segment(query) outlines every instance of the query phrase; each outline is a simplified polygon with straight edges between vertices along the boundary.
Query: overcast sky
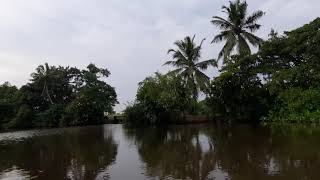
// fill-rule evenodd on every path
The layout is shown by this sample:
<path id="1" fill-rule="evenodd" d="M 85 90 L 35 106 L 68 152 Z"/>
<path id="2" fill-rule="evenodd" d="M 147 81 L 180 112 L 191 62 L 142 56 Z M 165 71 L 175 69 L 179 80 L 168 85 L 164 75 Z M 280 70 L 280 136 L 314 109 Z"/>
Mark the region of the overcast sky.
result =
<path id="1" fill-rule="evenodd" d="M 67 65 L 83 68 L 91 62 L 99 66 L 108 68 L 112 73 L 107 82 L 116 88 L 120 104 L 115 109 L 119 111 L 123 109 L 126 103 L 134 100 L 138 82 L 156 71 L 165 72 L 169 69 L 161 65 L 170 58 L 166 53 L 168 49 L 173 47 L 173 42 L 186 36 L 195 34 L 199 43 L 203 37 L 207 39 L 203 49 L 203 60 L 216 57 L 221 45 L 211 45 L 210 42 L 218 29 L 210 24 L 210 20 L 213 15 L 221 15 L 221 5 L 228 4 L 226 0 L 88 0 L 1 0 L 0 13 L 0 83 L 8 81 L 15 85 L 20 86 L 26 83 L 30 78 L 30 74 L 40 64 L 47 62 L 51 65 Z M 265 39 L 272 28 L 280 32 L 298 27 L 320 16 L 320 0 L 247 0 L 250 12 L 260 9 L 267 13 L 260 22 L 263 26 L 257 34 Z M 212 77 L 217 71 L 211 68 L 207 73 Z"/>

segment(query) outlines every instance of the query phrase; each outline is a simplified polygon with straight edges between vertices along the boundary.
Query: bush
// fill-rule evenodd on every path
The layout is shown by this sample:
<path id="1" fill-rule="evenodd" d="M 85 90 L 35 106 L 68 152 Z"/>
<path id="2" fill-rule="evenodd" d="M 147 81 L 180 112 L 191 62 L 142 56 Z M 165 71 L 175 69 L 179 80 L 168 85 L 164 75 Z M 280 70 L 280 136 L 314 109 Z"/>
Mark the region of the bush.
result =
<path id="1" fill-rule="evenodd" d="M 126 108 L 124 111 L 125 120 L 127 124 L 132 125 L 147 125 L 151 124 L 155 122 L 156 117 L 151 114 L 147 111 L 146 107 L 143 106 L 143 104 L 136 103 L 126 107 Z"/>
<path id="2" fill-rule="evenodd" d="M 49 109 L 43 112 L 41 112 L 37 114 L 34 122 L 33 123 L 34 126 L 37 127 L 57 127 L 59 126 L 59 122 L 61 119 L 63 115 L 63 107 L 60 105 L 51 105 Z"/>
<path id="3" fill-rule="evenodd" d="M 255 123 L 259 122 L 263 117 L 267 116 L 269 103 L 273 100 L 256 71 L 256 58 L 254 55 L 245 57 L 239 56 L 232 56 L 229 62 L 222 67 L 221 74 L 212 81 L 206 93 L 207 97 L 206 100 L 207 104 L 211 109 L 212 114 L 217 117 L 222 117 L 229 120 L 235 120 L 243 122 L 250 122 Z"/>
<path id="4" fill-rule="evenodd" d="M 61 123 L 61 125 L 72 126 L 78 126 L 89 125 L 100 124 L 104 123 L 104 113 L 103 109 L 96 109 L 92 102 L 87 101 L 82 98 L 81 100 L 79 99 L 75 100 L 70 104 L 66 107 L 64 116 L 63 117 Z"/>
<path id="5" fill-rule="evenodd" d="M 31 121 L 34 119 L 34 115 L 31 109 L 28 105 L 21 105 L 16 116 L 8 123 L 4 126 L 7 128 L 15 128 L 30 128 L 32 125 Z"/>
<path id="6" fill-rule="evenodd" d="M 284 122 L 315 123 L 320 123 L 320 92 L 319 88 L 313 88 L 305 90 L 301 88 L 293 88 L 284 91 L 278 96 L 275 108 L 271 112 L 270 110 L 268 121 L 275 122 Z"/>
<path id="7" fill-rule="evenodd" d="M 134 104 L 130 105 L 126 108 L 125 113 L 127 123 L 132 124 L 159 124 L 166 123 L 171 120 L 175 120 L 180 117 L 183 112 L 189 112 L 194 108 L 190 92 L 186 87 L 181 76 L 173 74 L 162 75 L 157 72 L 154 76 L 148 77 L 140 83 L 138 88 L 136 100 Z"/>

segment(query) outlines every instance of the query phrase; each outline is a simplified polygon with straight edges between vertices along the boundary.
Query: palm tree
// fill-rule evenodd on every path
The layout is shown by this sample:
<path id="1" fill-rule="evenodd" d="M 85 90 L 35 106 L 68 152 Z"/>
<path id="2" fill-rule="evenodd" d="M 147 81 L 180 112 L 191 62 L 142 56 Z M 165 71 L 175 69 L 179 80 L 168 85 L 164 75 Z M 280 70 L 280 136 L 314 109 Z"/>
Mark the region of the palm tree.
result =
<path id="1" fill-rule="evenodd" d="M 178 68 L 168 73 L 180 74 L 184 80 L 187 86 L 192 92 L 192 97 L 196 100 L 198 96 L 198 90 L 205 87 L 205 86 L 209 81 L 209 77 L 200 70 L 206 70 L 210 66 L 217 66 L 216 60 L 212 59 L 200 62 L 201 52 L 201 48 L 202 44 L 205 39 L 201 41 L 200 45 L 196 45 L 194 41 L 195 37 L 191 38 L 188 36 L 181 40 L 177 41 L 174 43 L 177 47 L 177 49 L 169 49 L 168 54 L 172 53 L 172 57 L 175 61 L 168 61 L 163 65 L 171 65 Z"/>
<path id="2" fill-rule="evenodd" d="M 221 31 L 220 34 L 216 35 L 213 40 L 212 43 L 216 42 L 227 41 L 219 54 L 218 59 L 221 59 L 222 57 L 226 58 L 231 55 L 232 52 L 236 47 L 238 54 L 251 54 L 250 46 L 249 46 L 248 42 L 255 47 L 257 47 L 261 44 L 263 40 L 252 33 L 256 32 L 262 25 L 256 23 L 265 13 L 261 10 L 252 13 L 251 15 L 247 16 L 248 12 L 247 11 L 247 5 L 246 1 L 242 2 L 239 0 L 237 0 L 234 2 L 229 1 L 229 7 L 223 6 L 221 11 L 228 15 L 227 19 L 217 16 L 213 16 L 211 23 L 219 27 Z"/>
<path id="3" fill-rule="evenodd" d="M 36 73 L 33 73 L 32 76 L 33 77 L 33 81 L 37 81 L 41 84 L 43 84 L 43 88 L 41 96 L 42 96 L 48 99 L 51 104 L 54 104 L 51 97 L 49 93 L 48 84 L 49 79 L 51 70 L 50 65 L 49 67 L 48 63 L 43 64 L 45 65 L 39 65 L 36 69 Z"/>

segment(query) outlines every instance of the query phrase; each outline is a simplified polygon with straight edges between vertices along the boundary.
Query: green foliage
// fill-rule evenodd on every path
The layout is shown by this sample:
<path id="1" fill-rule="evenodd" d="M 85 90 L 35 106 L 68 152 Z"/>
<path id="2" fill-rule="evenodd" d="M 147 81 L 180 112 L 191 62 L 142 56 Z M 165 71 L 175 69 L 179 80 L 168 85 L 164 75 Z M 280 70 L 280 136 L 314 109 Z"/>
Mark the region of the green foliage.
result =
<path id="1" fill-rule="evenodd" d="M 221 29 L 221 33 L 215 36 L 212 42 L 217 42 L 226 41 L 226 42 L 219 54 L 218 59 L 224 57 L 224 59 L 227 59 L 236 48 L 238 54 L 245 55 L 251 54 L 249 43 L 254 47 L 258 47 L 263 41 L 262 39 L 254 35 L 253 33 L 260 29 L 261 25 L 256 23 L 265 13 L 261 11 L 256 11 L 249 15 L 248 16 L 247 7 L 248 5 L 245 0 L 243 3 L 239 0 L 235 0 L 234 2 L 230 1 L 228 6 L 223 6 L 222 8 L 223 12 L 227 14 L 227 19 L 218 16 L 214 16 L 211 23 Z"/>
<path id="2" fill-rule="evenodd" d="M 154 77 L 149 77 L 140 83 L 137 94 L 137 101 L 145 104 L 149 104 L 156 114 L 158 110 L 159 111 L 181 111 L 186 108 L 191 98 L 190 93 L 187 88 L 186 88 L 182 79 L 178 74 L 178 76 L 174 75 L 163 75 L 156 73 Z"/>
<path id="3" fill-rule="evenodd" d="M 229 3 L 229 7 L 222 7 L 228 15 L 227 20 L 217 16 L 213 17 L 212 23 L 220 27 L 222 31 L 212 42 L 227 41 L 218 58 L 224 57 L 224 61 L 220 70 L 220 74 L 209 83 L 209 78 L 200 71 L 205 69 L 210 65 L 217 65 L 215 60 L 199 62 L 202 42 L 198 47 L 194 42 L 194 38 L 187 37 L 183 40 L 175 43 L 178 48 L 169 50 L 174 60 L 164 63 L 168 65 L 172 65 L 176 68 L 173 72 L 169 72 L 167 76 L 158 75 L 147 78 L 140 84 L 137 94 L 137 101 L 126 110 L 128 117 L 141 117 L 142 121 L 157 122 L 161 114 L 173 112 L 203 114 L 226 119 L 254 122 L 269 121 L 294 122 L 318 122 L 319 108 L 320 66 L 319 62 L 320 56 L 320 17 L 309 24 L 280 36 L 273 29 L 266 42 L 252 34 L 261 27 L 255 22 L 265 14 L 260 10 L 247 17 L 247 3 L 238 0 Z M 205 100 L 200 103 L 196 102 L 200 89 L 206 94 Z M 259 47 L 259 51 L 252 56 L 248 42 L 254 46 Z M 236 47 L 239 55 L 231 55 Z M 180 76 L 181 80 L 175 81 Z"/>
<path id="4" fill-rule="evenodd" d="M 201 71 L 206 69 L 210 66 L 217 66 L 217 62 L 213 59 L 208 60 L 199 62 L 201 57 L 201 50 L 202 44 L 204 40 L 203 39 L 199 46 L 194 43 L 195 35 L 192 39 L 188 36 L 183 40 L 177 41 L 174 43 L 177 47 L 177 49 L 170 49 L 167 53 L 172 53 L 172 57 L 175 61 L 167 61 L 164 65 L 171 65 L 178 68 L 169 73 L 176 73 L 180 75 L 184 80 L 186 85 L 191 92 L 195 101 L 197 100 L 199 91 L 205 89 L 208 83 L 210 78 Z"/>
<path id="5" fill-rule="evenodd" d="M 156 72 L 155 76 L 148 77 L 143 81 L 139 84 L 139 86 L 136 98 L 136 102 L 125 110 L 125 113 L 129 121 L 134 121 L 141 118 L 141 122 L 150 124 L 155 123 L 161 123 L 166 120 L 169 120 L 171 116 L 175 116 L 177 119 L 181 114 L 183 112 L 190 110 L 193 101 L 190 90 L 186 87 L 183 80 L 181 76 L 170 73 L 166 75 L 162 75 Z"/>
<path id="6" fill-rule="evenodd" d="M 217 66 L 217 61 L 213 59 L 201 61 L 201 49 L 203 41 L 198 46 L 194 41 L 195 35 L 192 39 L 188 36 L 181 40 L 174 43 L 178 48 L 167 51 L 172 55 L 172 61 L 167 61 L 164 65 L 173 65 L 176 69 L 164 75 L 157 73 L 153 76 L 148 77 L 139 84 L 135 102 L 125 110 L 125 115 L 128 122 L 134 124 L 157 124 L 182 117 L 186 114 L 203 114 L 235 120 L 258 122 L 265 120 L 273 122 L 318 122 L 320 98 L 319 92 L 320 82 L 320 30 L 320 18 L 297 29 L 280 36 L 272 29 L 269 40 L 264 41 L 253 34 L 261 27 L 257 22 L 264 14 L 261 10 L 248 15 L 246 2 L 236 0 L 223 7 L 223 11 L 228 14 L 226 19 L 217 16 L 213 17 L 212 23 L 220 28 L 221 32 L 214 38 L 213 42 L 227 41 L 219 55 L 219 59 L 224 56 L 224 61 L 220 70 L 220 74 L 210 82 L 210 78 L 203 72 L 210 66 Z M 49 66 L 47 63 L 39 66 L 31 76 L 31 81 L 19 89 L 7 83 L 0 85 L 0 128 L 15 128 L 48 127 L 97 124 L 104 123 L 104 112 L 112 113 L 117 100 L 116 90 L 103 80 L 111 74 L 107 69 L 99 68 L 90 63 L 85 71 L 74 68 L 58 66 Z M 204 101 L 198 102 L 199 91 L 204 92 L 206 97 Z M 249 44 L 259 48 L 258 52 L 252 55 Z M 239 55 L 231 55 L 234 51 Z"/>
<path id="7" fill-rule="evenodd" d="M 315 123 L 320 123 L 320 88 L 310 89 L 304 90 L 301 88 L 292 88 L 294 89 L 289 89 L 283 92 L 281 92 L 277 98 L 277 104 L 274 109 L 270 113 L 268 121 L 281 123 L 285 122 L 289 122 L 302 123 L 306 122 Z"/>
<path id="8" fill-rule="evenodd" d="M 274 103 L 274 108 L 270 112 L 268 120 L 274 122 L 297 122 L 302 123 L 315 122 L 319 122 L 319 107 L 320 67 L 319 63 L 320 55 L 319 49 L 320 45 L 320 34 L 319 30 L 320 26 L 320 18 L 317 18 L 312 22 L 290 32 L 286 32 L 284 36 L 274 36 L 264 43 L 259 52 L 259 57 L 260 69 L 264 76 L 267 82 L 266 86 L 270 92 L 277 97 Z"/>
<path id="9" fill-rule="evenodd" d="M 237 56 L 233 56 L 222 69 L 220 76 L 216 77 L 211 83 L 211 85 L 207 92 L 207 96 L 206 101 L 208 106 L 212 108 L 213 113 L 217 116 L 221 116 L 228 119 L 246 121 L 259 121 L 267 112 L 268 102 L 271 98 L 267 90 L 266 90 L 256 72 L 255 56 L 249 56 L 243 57 Z"/>
<path id="10" fill-rule="evenodd" d="M 63 123 L 66 123 L 70 125 L 77 125 L 98 124 L 102 124 L 104 121 L 104 112 L 113 113 L 113 107 L 117 102 L 117 96 L 114 88 L 109 85 L 103 81 L 99 79 L 109 77 L 110 73 L 107 69 L 101 69 L 92 64 L 88 65 L 88 70 L 83 70 L 81 73 L 81 79 L 85 84 L 79 88 L 77 95 L 73 101 L 67 106 L 66 111 L 67 112 Z"/>
<path id="11" fill-rule="evenodd" d="M 17 103 L 19 102 L 20 98 L 20 94 L 18 90 L 15 86 L 11 86 L 10 83 L 7 82 L 2 85 L 0 85 L 0 129 L 1 127 L 1 126 L 9 122 L 15 115 L 18 109 L 17 108 Z"/>
<path id="12" fill-rule="evenodd" d="M 127 124 L 132 125 L 136 125 L 134 126 L 141 125 L 149 125 L 155 123 L 155 118 L 147 109 L 142 103 L 133 103 L 135 104 L 128 105 L 124 111 L 125 119 Z"/>
<path id="13" fill-rule="evenodd" d="M 249 55 L 233 56 L 225 60 L 224 64 L 221 70 L 221 74 L 213 80 L 207 94 L 206 102 L 215 116 L 221 116 L 228 119 L 253 121 L 264 120 L 267 122 L 298 122 L 300 123 L 319 122 L 319 107 L 320 67 L 319 63 L 320 55 L 319 51 L 320 43 L 320 17 L 309 24 L 280 36 L 275 32 L 271 30 L 270 37 L 267 41 L 263 42 L 258 52 L 253 55 Z"/>
<path id="14" fill-rule="evenodd" d="M 46 110 L 37 114 L 36 115 L 35 119 L 33 121 L 33 126 L 38 127 L 58 127 L 60 123 L 60 121 L 64 112 L 63 106 L 54 104 L 49 107 L 50 108 Z"/>
<path id="15" fill-rule="evenodd" d="M 6 124 L 4 125 L 6 129 L 7 128 L 22 129 L 31 128 L 32 126 L 32 122 L 35 117 L 34 118 L 34 114 L 31 108 L 27 105 L 21 105 L 18 110 L 16 116 L 12 119 Z"/>
<path id="16" fill-rule="evenodd" d="M 320 28 L 320 18 L 317 18 L 316 20 L 302 27 L 290 32 L 286 32 L 284 37 L 274 37 L 265 42 L 259 51 L 260 61 L 263 73 L 266 75 L 269 88 L 272 92 L 276 92 L 280 90 L 285 90 L 294 87 L 300 87 L 307 89 L 312 86 L 319 86 L 320 74 L 319 75 L 320 67 L 319 63 L 320 54 L 319 50 L 320 44 L 320 33 L 318 29 Z"/>
<path id="17" fill-rule="evenodd" d="M 76 68 L 50 66 L 46 63 L 45 65 L 40 65 L 32 75 L 31 81 L 27 84 L 21 87 L 19 90 L 15 87 L 11 86 L 7 83 L 0 86 L 0 125 L 6 128 L 21 128 L 44 127 L 51 127 L 94 124 L 100 124 L 104 122 L 104 112 L 113 113 L 113 107 L 117 102 L 117 96 L 114 88 L 102 80 L 109 76 L 110 72 L 106 69 L 99 68 L 92 64 L 88 65 L 87 70 L 80 70 Z"/>

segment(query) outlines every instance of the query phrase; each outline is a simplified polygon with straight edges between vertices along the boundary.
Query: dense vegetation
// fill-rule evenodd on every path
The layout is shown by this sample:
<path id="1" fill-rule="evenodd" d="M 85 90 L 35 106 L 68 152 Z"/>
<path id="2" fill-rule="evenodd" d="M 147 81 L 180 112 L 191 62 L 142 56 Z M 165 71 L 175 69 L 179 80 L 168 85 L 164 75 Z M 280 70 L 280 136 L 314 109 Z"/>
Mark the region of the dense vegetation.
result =
<path id="1" fill-rule="evenodd" d="M 80 125 L 100 124 L 104 122 L 104 113 L 108 112 L 113 113 L 113 107 L 117 101 L 117 96 L 114 88 L 102 80 L 109 76 L 110 72 L 106 69 L 99 68 L 92 64 L 88 65 L 87 69 L 81 70 L 74 68 L 58 66 L 49 66 L 47 63 L 38 67 L 34 73 L 32 73 L 30 82 L 18 89 L 18 88 L 7 83 L 0 85 L 0 128 L 22 128 L 45 127 L 73 126 Z"/>
<path id="2" fill-rule="evenodd" d="M 197 45 L 195 37 L 187 37 L 174 43 L 175 48 L 168 51 L 172 58 L 164 64 L 176 68 L 166 74 L 156 73 L 140 82 L 135 101 L 126 108 L 124 112 L 127 122 L 134 125 L 167 123 L 172 120 L 184 120 L 187 115 L 199 115 L 213 118 L 219 118 L 230 121 L 240 121 L 253 123 L 270 122 L 281 123 L 285 122 L 320 123 L 320 30 L 320 17 L 313 21 L 295 30 L 280 35 L 272 29 L 269 35 L 269 39 L 264 40 L 254 34 L 262 26 L 257 22 L 265 13 L 261 11 L 256 11 L 251 14 L 248 13 L 248 4 L 244 1 L 236 0 L 221 8 L 227 18 L 214 16 L 210 22 L 221 30 L 213 39 L 212 43 L 224 42 L 225 44 L 218 55 L 217 59 L 202 60 L 201 53 L 204 39 Z M 76 68 L 50 66 L 46 64 L 39 66 L 32 75 L 30 82 L 19 89 L 6 83 L 0 86 L 0 128 L 9 128 L 53 127 L 96 124 L 104 122 L 104 113 L 113 113 L 113 107 L 117 102 L 115 89 L 102 80 L 111 74 L 107 69 L 101 69 L 90 63 L 86 70 L 80 70 Z M 203 72 L 211 66 L 219 69 L 220 73 L 216 77 L 210 78 Z"/>
<path id="3" fill-rule="evenodd" d="M 136 101 L 133 105 L 128 106 L 125 111 L 126 119 L 132 124 L 145 124 L 162 123 L 173 120 L 178 120 L 183 119 L 185 113 L 195 113 L 199 112 L 198 96 L 200 91 L 206 89 L 211 79 L 201 71 L 206 69 L 210 66 L 217 66 L 215 59 L 200 61 L 201 55 L 201 47 L 204 39 L 199 46 L 194 42 L 195 36 L 193 38 L 187 37 L 181 41 L 177 41 L 173 44 L 177 45 L 177 49 L 171 49 L 167 52 L 172 54 L 173 61 L 168 61 L 163 65 L 171 65 L 177 68 L 163 76 L 157 72 L 154 77 L 148 77 L 139 84 Z"/>
<path id="4" fill-rule="evenodd" d="M 211 22 L 222 31 L 215 36 L 212 42 L 226 42 L 219 54 L 217 60 L 199 61 L 202 42 L 200 46 L 196 46 L 193 38 L 187 37 L 183 40 L 175 43 L 178 49 L 168 51 L 173 53 L 173 60 L 166 63 L 177 68 L 165 75 L 158 74 L 147 78 L 140 83 L 135 102 L 125 110 L 128 122 L 134 124 L 145 124 L 160 123 L 173 118 L 163 118 L 162 113 L 175 114 L 174 118 L 181 118 L 185 114 L 199 114 L 206 115 L 212 118 L 219 118 L 232 121 L 243 121 L 253 123 L 269 122 L 284 123 L 292 122 L 305 123 L 320 123 L 320 67 L 319 63 L 320 57 L 320 18 L 295 30 L 280 35 L 272 29 L 267 40 L 263 40 L 253 34 L 262 26 L 256 22 L 265 14 L 261 11 L 257 11 L 252 14 L 248 15 L 246 2 L 237 0 L 223 7 L 223 12 L 227 13 L 227 18 L 215 16 Z M 206 70 L 210 65 L 220 69 L 219 75 L 211 79 L 201 70 Z M 203 102 L 198 100 L 199 92 L 205 95 Z M 252 53 L 251 46 L 256 47 L 256 52 Z M 223 59 L 222 63 L 218 63 L 219 59 Z"/>
<path id="5" fill-rule="evenodd" d="M 310 122 L 320 122 L 320 82 L 320 66 L 319 62 L 320 58 L 320 30 L 320 18 L 318 18 L 302 27 L 290 32 L 285 32 L 284 36 L 278 36 L 274 35 L 267 41 L 263 45 L 258 53 L 258 59 L 257 61 L 261 63 L 261 73 L 263 73 L 267 82 L 265 86 L 269 90 L 270 94 L 276 97 L 273 107 L 270 112 L 269 116 L 269 120 L 276 121 Z"/>

